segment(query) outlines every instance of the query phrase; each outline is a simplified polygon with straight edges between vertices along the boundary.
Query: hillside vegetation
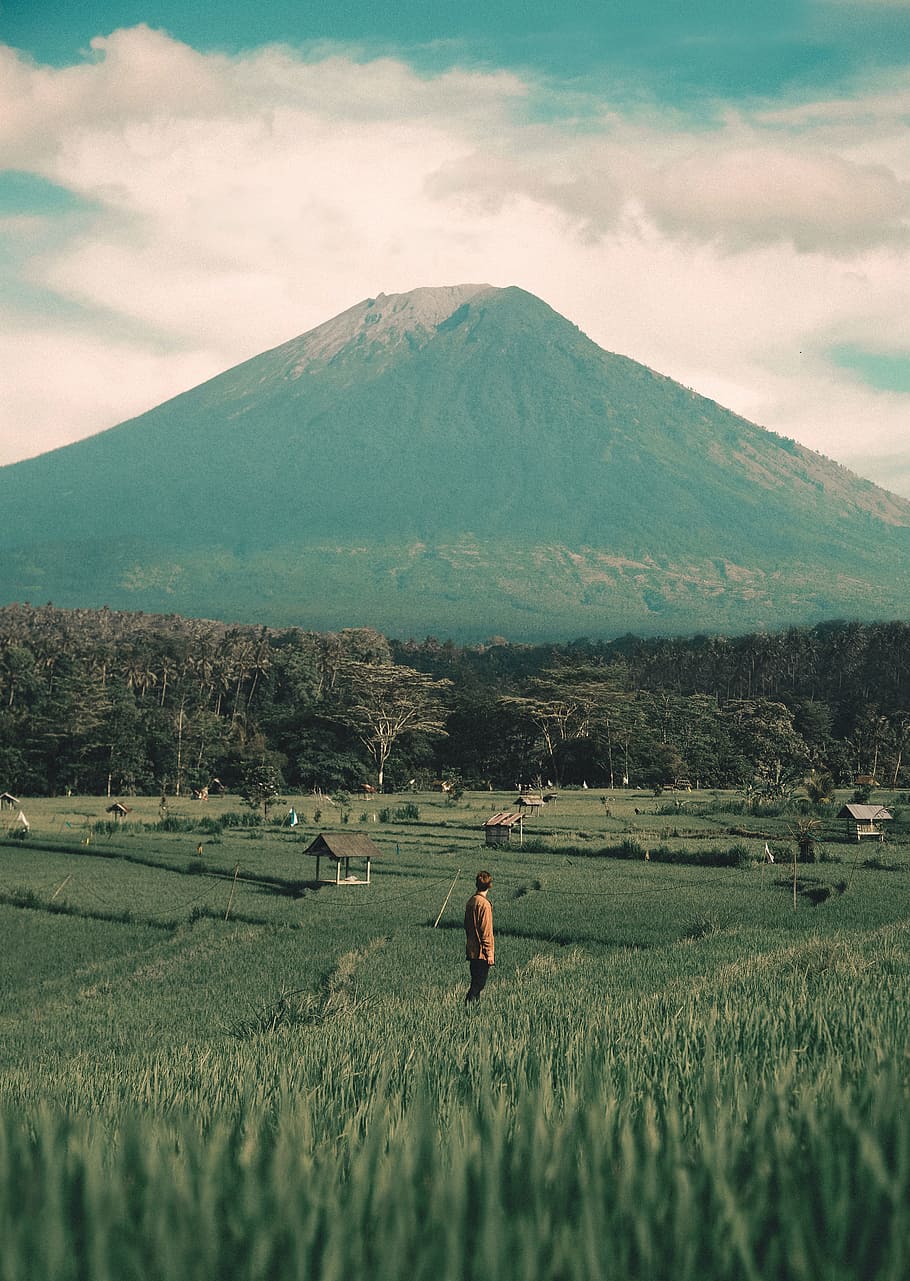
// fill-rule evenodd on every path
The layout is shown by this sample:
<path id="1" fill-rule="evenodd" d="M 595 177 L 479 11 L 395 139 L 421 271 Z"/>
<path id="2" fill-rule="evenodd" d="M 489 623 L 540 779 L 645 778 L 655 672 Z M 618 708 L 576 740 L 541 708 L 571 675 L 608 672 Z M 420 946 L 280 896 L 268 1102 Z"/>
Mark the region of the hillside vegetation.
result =
<path id="1" fill-rule="evenodd" d="M 369 628 L 327 633 L 245 627 L 162 616 L 10 607 L 0 610 L 0 790 L 22 795 L 88 791 L 115 795 L 181 793 L 213 783 L 238 788 L 251 767 L 267 764 L 285 787 L 355 790 L 383 774 L 388 787 L 444 781 L 473 787 L 576 784 L 599 788 L 687 783 L 739 788 L 746 808 L 769 802 L 803 804 L 807 778 L 816 789 L 865 781 L 906 788 L 905 761 L 910 722 L 910 628 L 906 623 L 838 624 L 762 634 L 528 646 L 496 641 L 466 648 L 433 640 L 393 642 Z M 385 742 L 377 732 L 385 717 L 396 730 Z"/>

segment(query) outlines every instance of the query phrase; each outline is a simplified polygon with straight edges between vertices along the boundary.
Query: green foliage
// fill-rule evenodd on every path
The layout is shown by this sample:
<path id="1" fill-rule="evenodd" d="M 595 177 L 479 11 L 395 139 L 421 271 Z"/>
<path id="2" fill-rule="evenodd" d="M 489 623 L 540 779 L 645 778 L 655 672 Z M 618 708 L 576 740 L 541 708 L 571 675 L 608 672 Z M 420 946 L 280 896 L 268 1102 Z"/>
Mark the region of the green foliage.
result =
<path id="1" fill-rule="evenodd" d="M 765 818 L 826 805 L 831 785 L 873 770 L 900 787 L 910 733 L 910 627 L 905 624 L 829 624 L 770 635 L 588 641 L 532 646 L 498 643 L 463 648 L 433 640 L 392 644 L 367 628 L 335 635 L 226 626 L 187 619 L 11 606 L 0 609 L 0 785 L 20 796 L 78 791 L 142 796 L 188 788 L 238 789 L 251 758 L 282 770 L 281 788 L 352 795 L 370 773 L 370 751 L 390 752 L 388 785 L 455 780 L 448 807 L 458 809 L 461 778 L 502 789 L 533 778 L 617 790 L 625 775 L 633 785 L 665 788 L 681 778 L 701 787 L 741 787 L 745 812 Z M 384 717 L 389 693 L 403 718 L 392 737 L 371 738 L 370 715 Z M 689 793 L 675 790 L 662 800 L 686 808 Z"/>
<path id="2" fill-rule="evenodd" d="M 264 821 L 262 815 L 254 812 L 248 813 L 233 811 L 227 811 L 220 816 L 220 825 L 223 829 L 234 828 L 259 827 Z"/>
<path id="3" fill-rule="evenodd" d="M 247 765 L 243 772 L 240 789 L 241 801 L 255 811 L 261 807 L 263 821 L 267 821 L 269 809 L 275 805 L 284 803 L 280 793 L 283 783 L 280 771 L 273 764 L 263 761 Z"/>
<path id="4" fill-rule="evenodd" d="M 0 1144 L 19 1180 L 0 1191 L 6 1265 L 12 1277 L 122 1281 L 138 1258 L 146 1281 L 225 1276 L 241 1281 L 284 1281 L 303 1276 L 335 1281 L 364 1276 L 399 1281 L 403 1264 L 414 1281 L 463 1281 L 485 1276 L 505 1281 L 547 1281 L 555 1276 L 595 1276 L 606 1281 L 672 1276 L 677 1281 L 746 1276 L 815 1281 L 820 1277 L 902 1281 L 908 1265 L 908 1194 L 902 1090 L 886 1072 L 863 1089 L 835 1080 L 824 1090 L 790 1093 L 792 1077 L 734 1088 L 708 1064 L 690 1106 L 647 1095 L 638 1106 L 616 1102 L 615 1081 L 583 1066 L 584 1095 L 560 1099 L 542 1080 L 546 1059 L 519 1079 L 520 1102 L 509 1107 L 485 1094 L 496 1079 L 491 1057 L 483 1052 L 469 1056 L 465 1068 L 476 1097 L 455 1100 L 441 1117 L 429 1098 L 423 1071 L 409 1091 L 390 1090 L 373 1063 L 365 1074 L 363 1099 L 333 1145 L 319 1143 L 306 1103 L 287 1096 L 274 1112 L 216 1121 L 205 1136 L 185 1117 L 161 1127 L 139 1119 L 124 1125 L 115 1145 L 83 1119 L 43 1114 L 27 1129 L 16 1116 L 3 1117 Z M 41 1216 L 21 1214 L 22 1198 L 47 1207 Z"/>
<path id="5" fill-rule="evenodd" d="M 820 822 L 818 818 L 799 818 L 791 826 L 791 834 L 796 844 L 799 861 L 806 863 L 814 863 L 817 859 Z"/>
<path id="6" fill-rule="evenodd" d="M 826 772 L 813 772 L 806 779 L 804 784 L 809 801 L 814 805 L 818 805 L 830 803 L 834 796 L 835 784 L 831 774 Z"/>

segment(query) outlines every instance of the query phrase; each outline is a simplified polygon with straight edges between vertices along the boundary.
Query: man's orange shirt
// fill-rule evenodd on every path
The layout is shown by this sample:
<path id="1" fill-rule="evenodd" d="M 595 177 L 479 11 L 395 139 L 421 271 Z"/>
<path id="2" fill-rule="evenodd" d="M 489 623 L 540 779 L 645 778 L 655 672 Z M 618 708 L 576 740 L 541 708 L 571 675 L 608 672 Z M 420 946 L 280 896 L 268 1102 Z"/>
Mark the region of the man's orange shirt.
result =
<path id="1" fill-rule="evenodd" d="M 467 902 L 464 922 L 466 937 L 466 955 L 469 960 L 483 959 L 491 966 L 494 962 L 494 942 L 492 918 L 492 906 L 485 893 L 477 892 Z"/>

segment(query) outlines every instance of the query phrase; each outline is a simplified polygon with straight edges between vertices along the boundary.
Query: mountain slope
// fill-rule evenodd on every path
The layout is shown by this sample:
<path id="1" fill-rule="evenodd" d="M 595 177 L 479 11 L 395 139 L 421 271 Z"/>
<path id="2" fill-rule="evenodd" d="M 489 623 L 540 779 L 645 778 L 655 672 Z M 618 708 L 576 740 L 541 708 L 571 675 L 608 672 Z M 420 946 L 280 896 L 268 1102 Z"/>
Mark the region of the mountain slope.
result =
<path id="1" fill-rule="evenodd" d="M 791 441 L 782 440 L 627 358 L 606 353 L 543 303 L 520 289 L 468 285 L 367 300 L 309 333 L 255 358 L 128 423 L 48 455 L 0 470 L 0 598 L 130 607 L 327 627 L 370 623 L 388 631 L 539 636 L 639 630 L 739 629 L 838 615 L 904 614 L 910 601 L 910 505 Z"/>

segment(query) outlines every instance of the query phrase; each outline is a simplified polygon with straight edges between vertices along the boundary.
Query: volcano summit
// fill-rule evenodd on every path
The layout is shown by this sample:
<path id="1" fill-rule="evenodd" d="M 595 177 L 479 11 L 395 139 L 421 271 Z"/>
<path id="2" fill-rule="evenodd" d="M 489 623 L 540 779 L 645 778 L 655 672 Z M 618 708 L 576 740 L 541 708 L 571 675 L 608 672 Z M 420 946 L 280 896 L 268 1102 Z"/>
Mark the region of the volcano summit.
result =
<path id="1" fill-rule="evenodd" d="M 906 616 L 910 605 L 910 505 L 806 448 L 768 432 L 632 360 L 605 352 L 543 302 L 518 288 L 462 285 L 366 299 L 334 319 L 126 423 L 57 451 L 0 469 L 0 600 L 135 609 L 320 629 L 370 625 L 393 635 L 441 634 L 469 640 L 494 633 L 531 640 L 637 632 L 740 631 L 838 617 Z"/>

